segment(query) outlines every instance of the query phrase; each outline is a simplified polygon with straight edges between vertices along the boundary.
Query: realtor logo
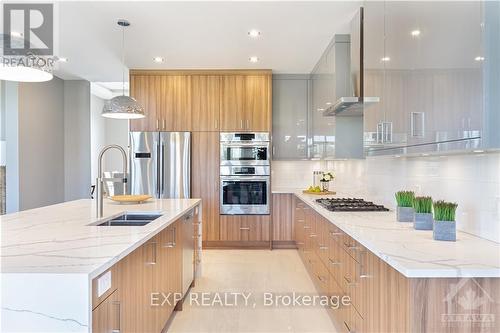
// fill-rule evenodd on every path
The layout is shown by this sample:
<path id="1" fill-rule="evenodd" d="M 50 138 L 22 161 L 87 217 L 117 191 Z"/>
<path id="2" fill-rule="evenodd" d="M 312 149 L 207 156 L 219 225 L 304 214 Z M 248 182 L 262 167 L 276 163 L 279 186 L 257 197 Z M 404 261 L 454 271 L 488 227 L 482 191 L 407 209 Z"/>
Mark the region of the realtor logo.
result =
<path id="1" fill-rule="evenodd" d="M 53 31 L 54 33 L 53 10 L 53 4 L 43 4 L 39 3 L 29 4 L 24 3 L 22 4 L 9 3 L 3 5 L 3 56 L 26 56 L 30 55 L 43 56 L 48 56 L 53 54 L 54 42 Z"/>
<path id="2" fill-rule="evenodd" d="M 443 300 L 446 304 L 447 313 L 441 314 L 442 322 L 449 326 L 471 325 L 477 327 L 493 327 L 495 324 L 495 315 L 492 313 L 495 306 L 495 301 L 474 278 L 469 279 L 461 279 L 455 284 L 451 284 L 449 291 Z"/>

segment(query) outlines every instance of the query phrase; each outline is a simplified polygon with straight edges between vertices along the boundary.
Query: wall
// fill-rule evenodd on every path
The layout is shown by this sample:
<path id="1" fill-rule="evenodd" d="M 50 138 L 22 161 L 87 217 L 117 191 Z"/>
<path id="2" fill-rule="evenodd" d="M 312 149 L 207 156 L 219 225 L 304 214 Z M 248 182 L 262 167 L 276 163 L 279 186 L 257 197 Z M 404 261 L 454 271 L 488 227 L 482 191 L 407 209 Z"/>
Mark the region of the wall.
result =
<path id="1" fill-rule="evenodd" d="M 5 121 L 5 163 L 6 167 L 5 174 L 6 198 L 6 213 L 15 212 L 19 210 L 19 146 L 18 125 L 19 121 L 18 116 L 18 83 L 14 82 L 6 82 L 4 81 L 1 88 L 2 102 L 1 106 Z"/>
<path id="2" fill-rule="evenodd" d="M 111 144 L 117 144 L 121 146 L 127 151 L 128 143 L 128 120 L 111 119 L 105 118 L 101 116 L 102 109 L 105 101 L 101 98 L 91 94 L 91 114 L 90 118 L 91 128 L 91 164 L 92 184 L 94 184 L 97 176 L 97 161 L 100 150 L 105 146 Z M 121 172 L 122 168 L 122 158 L 119 152 L 113 150 L 107 152 L 104 158 L 104 165 L 103 170 L 108 171 L 117 171 Z"/>
<path id="3" fill-rule="evenodd" d="M 58 203 L 64 201 L 64 82 L 55 76 L 51 81 L 42 83 L 20 83 L 18 91 L 19 102 L 18 107 L 19 126 L 18 130 L 19 140 L 19 209 L 23 210 Z"/>
<path id="4" fill-rule="evenodd" d="M 430 195 L 435 199 L 441 199 L 457 202 L 459 206 L 457 213 L 457 228 L 465 231 L 500 243 L 500 153 L 481 154 L 457 155 L 410 158 L 369 158 L 365 160 L 323 161 L 273 161 L 272 169 L 273 181 L 273 188 L 290 188 L 290 183 L 299 188 L 306 188 L 312 184 L 312 171 L 317 170 L 334 170 L 337 177 L 333 184 L 334 189 L 384 205 L 394 210 L 395 206 L 394 192 L 403 189 L 414 190 L 417 195 Z"/>
<path id="5" fill-rule="evenodd" d="M 89 197 L 91 178 L 90 170 L 91 166 L 91 156 L 90 149 L 91 141 L 90 137 L 91 133 L 90 122 L 90 82 L 83 80 L 75 80 L 73 81 L 64 81 L 64 175 L 65 179 L 64 184 L 64 200 L 67 201 Z"/>

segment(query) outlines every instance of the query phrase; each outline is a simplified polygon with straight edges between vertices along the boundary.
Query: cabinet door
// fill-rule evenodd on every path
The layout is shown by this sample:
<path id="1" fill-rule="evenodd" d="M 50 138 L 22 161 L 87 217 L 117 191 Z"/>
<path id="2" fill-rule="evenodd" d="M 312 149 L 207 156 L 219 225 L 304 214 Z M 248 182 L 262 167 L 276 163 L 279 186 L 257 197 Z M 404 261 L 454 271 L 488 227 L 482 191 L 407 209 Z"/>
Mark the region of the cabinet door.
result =
<path id="1" fill-rule="evenodd" d="M 245 130 L 269 132 L 271 127 L 271 75 L 250 75 L 245 77 L 245 100 L 244 123 L 243 125 Z"/>
<path id="2" fill-rule="evenodd" d="M 142 75 L 132 75 L 130 78 L 130 96 L 136 99 L 139 104 L 145 109 L 145 118 L 130 120 L 130 131 L 154 131 L 159 129 L 159 118 L 160 110 L 158 89 L 160 88 L 160 78 L 156 76 Z"/>
<path id="3" fill-rule="evenodd" d="M 123 332 L 154 332 L 158 329 L 156 312 L 151 305 L 151 292 L 157 292 L 155 282 L 157 280 L 156 273 L 158 258 L 158 253 L 157 249 L 158 241 L 158 237 L 155 237 L 146 243 L 121 260 L 119 263 L 121 299 L 121 315 L 121 325 L 123 325 Z"/>
<path id="4" fill-rule="evenodd" d="M 193 131 L 219 131 L 219 119 L 221 91 L 221 80 L 220 76 L 194 75 L 191 77 L 191 81 L 192 127 L 191 125 Z"/>
<path id="5" fill-rule="evenodd" d="M 174 267 L 175 248 L 176 246 L 175 223 L 161 232 L 158 237 L 158 269 L 156 269 L 155 283 L 156 285 L 156 292 L 163 293 L 166 295 L 173 295 L 174 291 L 175 278 L 174 274 L 180 274 L 180 272 L 173 271 Z M 174 296 L 170 296 L 167 302 L 160 306 L 155 306 L 152 310 L 156 312 L 156 331 L 160 333 L 174 309 Z M 159 303 L 163 302 L 163 297 L 159 297 Z"/>
<path id="6" fill-rule="evenodd" d="M 219 240 L 219 210 L 220 206 L 219 191 L 219 132 L 192 132 L 192 197 L 201 198 L 203 203 L 202 222 L 202 226 L 203 230 L 202 235 L 203 241 L 215 241 Z"/>
<path id="7" fill-rule="evenodd" d="M 245 118 L 245 86 L 246 78 L 242 75 L 226 75 L 222 77 L 221 105 L 220 114 L 220 129 L 223 131 L 236 131 L 244 129 Z"/>
<path id="8" fill-rule="evenodd" d="M 273 160 L 284 160 L 307 159 L 307 152 L 308 100 L 308 77 L 303 77 L 291 78 L 276 76 L 273 76 L 273 112 L 273 154 L 272 156 Z"/>
<path id="9" fill-rule="evenodd" d="M 186 75 L 167 75 L 163 77 L 162 84 L 162 105 L 161 128 L 162 131 L 191 131 L 191 85 L 190 83 L 191 77 Z"/>
<path id="10" fill-rule="evenodd" d="M 385 101 L 384 96 L 385 68 L 385 61 L 383 61 L 385 54 L 384 7 L 385 5 L 383 1 L 368 1 L 364 3 L 364 92 L 365 96 L 376 97 L 380 97 L 380 102 L 364 106 L 364 141 L 365 149 L 369 154 L 370 150 L 382 147 L 382 139 L 379 125 L 384 121 L 384 105 Z"/>
<path id="11" fill-rule="evenodd" d="M 294 239 L 293 230 L 293 220 L 292 215 L 293 209 L 292 205 L 293 199 L 293 194 L 272 194 L 272 224 L 273 228 L 272 241 L 290 241 Z"/>
<path id="12" fill-rule="evenodd" d="M 311 144 L 310 151 L 310 158 L 318 159 L 331 158 L 335 157 L 335 123 L 336 117 L 324 117 L 323 113 L 329 105 L 335 102 L 332 96 L 334 89 L 332 77 L 334 76 L 333 70 L 334 62 L 334 52 L 331 46 L 323 55 L 313 72 L 311 85 L 312 91 L 312 104 L 310 128 L 310 140 Z"/>
<path id="13" fill-rule="evenodd" d="M 269 241 L 270 215 L 221 215 L 220 222 L 221 222 L 220 233 L 221 240 L 226 241 L 239 241 L 243 242 L 250 241 Z"/>
<path id="14" fill-rule="evenodd" d="M 92 333 L 109 333 L 121 331 L 121 327 L 120 323 L 121 319 L 121 306 L 119 294 L 119 290 L 116 290 L 98 306 L 92 311 Z"/>

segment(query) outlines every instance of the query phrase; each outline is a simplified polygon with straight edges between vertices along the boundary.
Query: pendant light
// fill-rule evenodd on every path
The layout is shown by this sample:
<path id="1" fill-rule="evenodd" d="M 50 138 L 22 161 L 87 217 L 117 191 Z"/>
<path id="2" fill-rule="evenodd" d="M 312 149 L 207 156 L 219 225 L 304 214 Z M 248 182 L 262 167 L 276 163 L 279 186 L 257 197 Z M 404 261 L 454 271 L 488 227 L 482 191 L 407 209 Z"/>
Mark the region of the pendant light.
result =
<path id="1" fill-rule="evenodd" d="M 52 68 L 56 58 L 49 56 L 40 56 L 32 54 L 25 55 L 19 54 L 15 55 L 3 56 L 3 58 L 0 62 L 0 80 L 20 82 L 41 82 L 50 81 L 53 77 Z M 1 54 L 4 54 L 3 46 L 9 44 L 10 44 L 12 49 L 23 49 L 26 41 L 21 36 L 1 34 L 0 47 L 2 50 Z"/>
<path id="2" fill-rule="evenodd" d="M 118 119 L 137 119 L 145 117 L 144 108 L 133 98 L 125 95 L 125 38 L 124 34 L 126 26 L 127 27 L 131 25 L 126 19 L 121 19 L 116 23 L 122 27 L 122 66 L 123 64 L 122 73 L 122 96 L 117 96 L 107 101 L 104 106 L 102 112 L 103 117 Z"/>

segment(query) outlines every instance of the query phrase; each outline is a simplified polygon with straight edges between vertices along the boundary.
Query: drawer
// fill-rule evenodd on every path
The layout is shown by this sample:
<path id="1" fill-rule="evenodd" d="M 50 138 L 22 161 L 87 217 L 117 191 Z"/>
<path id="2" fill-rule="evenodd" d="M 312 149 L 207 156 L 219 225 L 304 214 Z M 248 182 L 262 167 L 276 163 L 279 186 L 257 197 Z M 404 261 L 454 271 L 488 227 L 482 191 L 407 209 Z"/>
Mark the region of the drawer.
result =
<path id="1" fill-rule="evenodd" d="M 363 332 L 363 319 L 353 306 L 349 307 L 348 306 L 346 313 L 344 317 L 343 326 L 344 332 L 349 333 L 359 333 Z"/>
<path id="2" fill-rule="evenodd" d="M 361 262 L 356 261 L 348 254 L 344 252 L 344 257 L 342 267 L 342 281 L 341 286 L 345 293 L 350 296 L 352 304 L 359 314 L 364 318 L 366 305 L 365 292 L 368 289 L 369 269 L 367 260 L 368 252 L 365 251 L 360 253 L 358 257 Z"/>
<path id="3" fill-rule="evenodd" d="M 345 252 L 341 246 L 332 238 L 330 238 L 329 241 L 328 257 L 327 262 L 327 267 L 330 273 L 334 276 L 336 280 L 340 283 L 342 279 L 342 259 L 343 261 L 342 253 Z"/>
<path id="4" fill-rule="evenodd" d="M 220 237 L 222 241 L 269 241 L 270 215 L 220 215 Z"/>
<path id="5" fill-rule="evenodd" d="M 322 295 L 329 295 L 329 285 L 330 275 L 327 269 L 324 265 L 322 261 L 316 256 L 316 260 L 312 263 L 314 279 L 315 278 L 316 279 L 316 283 L 319 287 L 321 296 Z"/>

